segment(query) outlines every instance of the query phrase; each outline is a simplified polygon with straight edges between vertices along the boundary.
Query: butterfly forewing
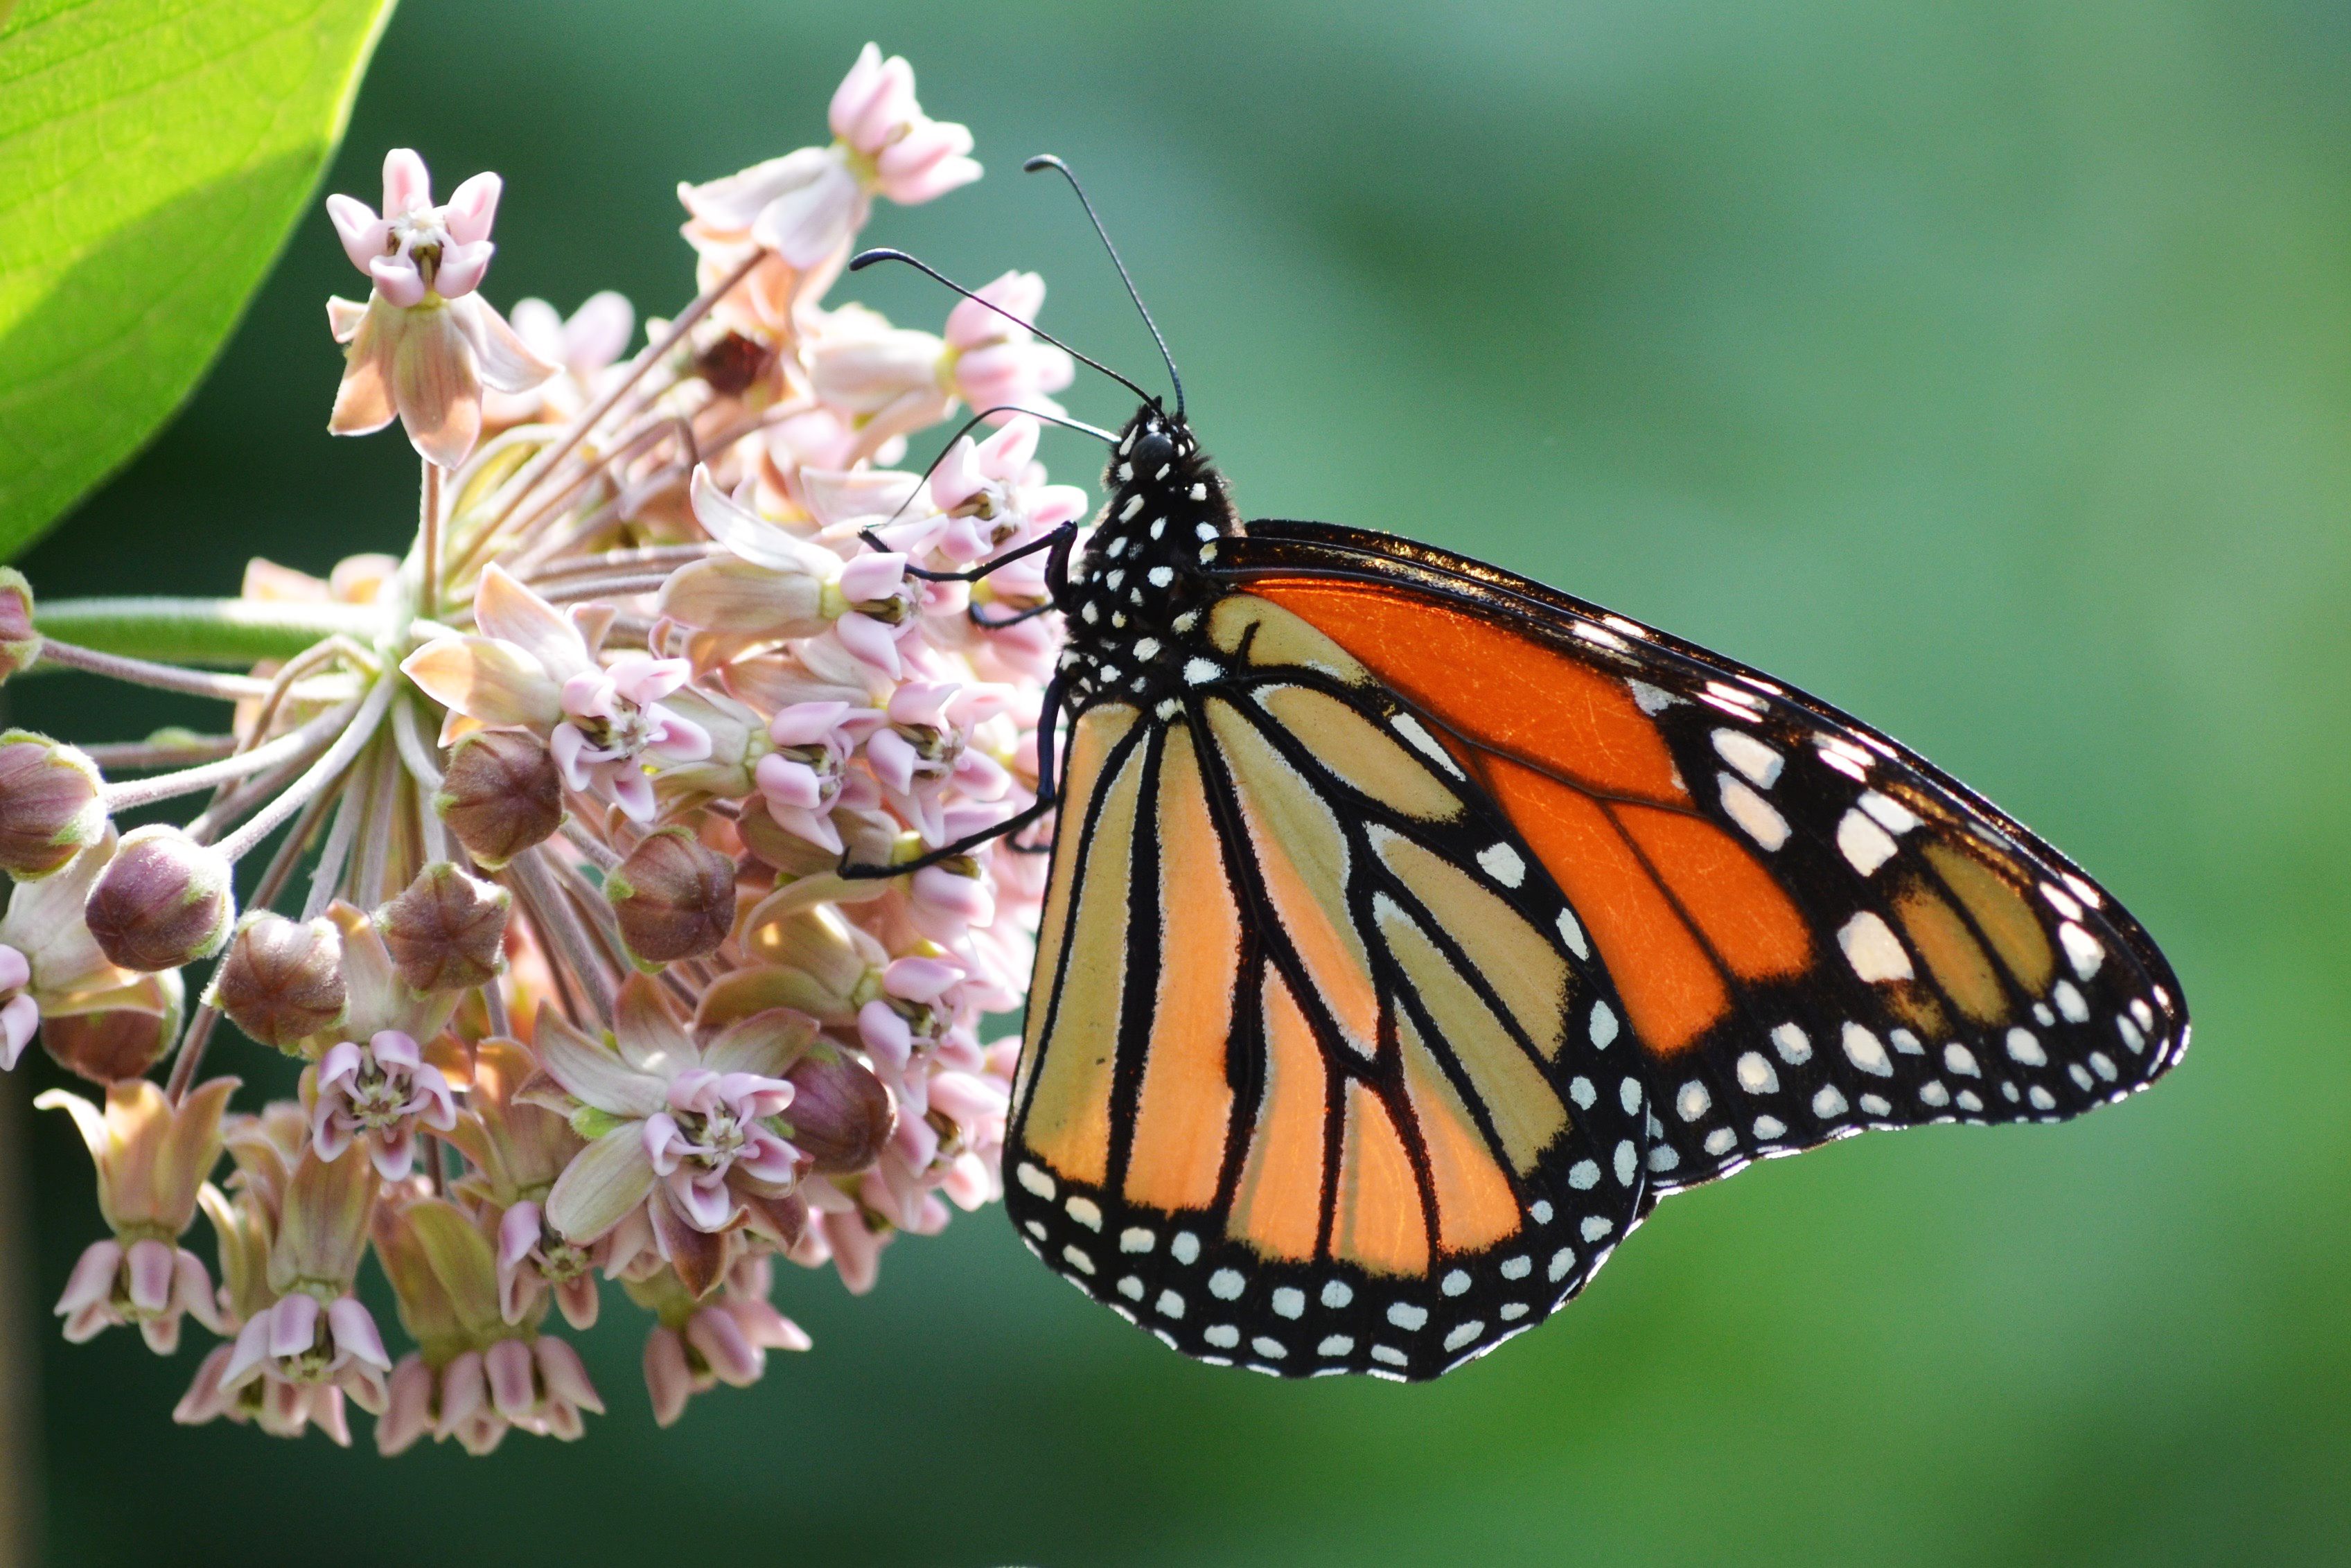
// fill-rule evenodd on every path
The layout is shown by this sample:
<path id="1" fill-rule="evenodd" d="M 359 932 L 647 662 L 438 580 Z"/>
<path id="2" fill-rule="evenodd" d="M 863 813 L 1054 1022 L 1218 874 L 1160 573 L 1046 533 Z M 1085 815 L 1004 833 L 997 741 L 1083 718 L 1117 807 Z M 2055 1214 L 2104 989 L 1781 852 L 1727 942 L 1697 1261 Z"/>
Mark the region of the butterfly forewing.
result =
<path id="1" fill-rule="evenodd" d="M 1341 1372 L 1430 1377 L 1538 1321 L 1578 1290 L 1641 1211 L 1649 1152 L 1645 1071 L 1621 1036 L 1623 1006 L 1556 887 L 1468 768 L 1351 655 L 1276 605 L 1237 594 L 1212 611 L 1180 695 L 1143 708 L 1100 702 L 1077 717 L 1007 1160 L 1008 1207 L 1033 1249 L 1076 1284 L 1189 1354 L 1292 1375 Z"/>
<path id="2" fill-rule="evenodd" d="M 2178 1059 L 2188 1036 L 2178 985 L 2153 946 L 2120 905 L 2035 836 L 1899 746 L 1826 706 L 1728 661 L 1510 575 L 1405 540 L 1309 524 L 1257 524 L 1224 548 L 1219 572 L 1330 635 L 1429 729 L 1500 813 L 1563 898 L 1639 1045 L 1654 1107 L 1646 1157 L 1656 1191 L 1668 1191 L 1856 1131 L 1942 1120 L 2056 1120 L 2145 1086 Z"/>

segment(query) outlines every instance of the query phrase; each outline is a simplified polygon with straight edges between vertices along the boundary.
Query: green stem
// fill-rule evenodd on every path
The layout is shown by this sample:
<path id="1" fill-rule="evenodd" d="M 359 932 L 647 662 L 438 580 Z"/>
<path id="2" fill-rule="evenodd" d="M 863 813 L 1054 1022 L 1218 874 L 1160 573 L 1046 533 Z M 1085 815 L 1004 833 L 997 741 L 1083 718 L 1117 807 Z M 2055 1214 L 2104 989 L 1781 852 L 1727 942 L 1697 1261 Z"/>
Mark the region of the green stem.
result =
<path id="1" fill-rule="evenodd" d="M 111 597 L 47 601 L 36 604 L 36 630 L 45 634 L 100 652 L 188 665 L 238 667 L 292 655 L 339 632 L 365 645 L 373 644 L 390 630 L 390 616 L 381 607 L 342 604 L 163 597 Z"/>

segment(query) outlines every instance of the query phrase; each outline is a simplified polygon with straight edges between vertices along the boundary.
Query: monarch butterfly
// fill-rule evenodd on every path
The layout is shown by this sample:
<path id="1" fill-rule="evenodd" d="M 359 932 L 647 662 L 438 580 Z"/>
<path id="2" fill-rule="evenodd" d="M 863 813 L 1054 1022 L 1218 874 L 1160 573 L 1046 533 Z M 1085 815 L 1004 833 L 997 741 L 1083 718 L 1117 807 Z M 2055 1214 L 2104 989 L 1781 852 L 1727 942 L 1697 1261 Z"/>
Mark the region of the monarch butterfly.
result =
<path id="1" fill-rule="evenodd" d="M 1105 507 L 1080 556 L 1072 528 L 1039 541 L 1069 642 L 1045 703 L 1039 802 L 994 833 L 1057 812 L 1048 891 L 1004 1153 L 1008 1211 L 1030 1250 L 1090 1296 L 1192 1357 L 1279 1375 L 1432 1379 L 1532 1326 L 1573 1297 L 1662 1197 L 1860 1131 L 1943 1122 L 2059 1121 L 2145 1087 L 2180 1059 L 2189 1027 L 2177 979 L 2137 921 L 2058 851 L 1919 756 L 1832 706 L 1733 661 L 1509 572 L 1401 538 L 1307 521 L 1243 521 L 1190 429 L 1171 358 L 1175 411 L 1150 395 L 1112 442 Z"/>

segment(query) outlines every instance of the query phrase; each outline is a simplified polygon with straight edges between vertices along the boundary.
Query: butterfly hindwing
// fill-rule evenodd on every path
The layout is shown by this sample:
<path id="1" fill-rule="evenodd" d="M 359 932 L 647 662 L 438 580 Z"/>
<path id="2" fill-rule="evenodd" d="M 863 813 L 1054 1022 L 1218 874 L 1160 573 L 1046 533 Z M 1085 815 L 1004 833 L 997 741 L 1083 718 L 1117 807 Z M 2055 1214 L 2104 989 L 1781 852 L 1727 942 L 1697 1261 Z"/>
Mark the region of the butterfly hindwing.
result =
<path id="1" fill-rule="evenodd" d="M 1669 1191 L 1865 1128 L 1947 1120 L 2057 1120 L 2145 1086 L 2179 1057 L 2188 1035 L 2178 984 L 2147 936 L 2116 903 L 2037 837 L 1906 749 L 1825 705 L 1710 653 L 1511 575 L 1410 542 L 1319 525 L 1278 523 L 1224 544 L 1218 569 L 1228 582 L 1293 612 L 1358 658 L 1426 724 L 1499 807 L 1574 912 L 1640 1045 L 1655 1107 L 1646 1157 L 1656 1191 Z"/>
<path id="2" fill-rule="evenodd" d="M 1623 1007 L 1550 880 L 1530 871 L 1527 847 L 1462 765 L 1351 656 L 1280 609 L 1239 594 L 1213 610 L 1183 695 L 1151 709 L 1098 702 L 1076 719 L 1024 1056 L 1007 1143 L 1008 1206 L 1034 1250 L 1080 1287 L 1189 1354 L 1292 1375 L 1336 1372 L 1430 1377 L 1540 1320 L 1579 1289 L 1632 1223 L 1646 1196 L 1646 1073 L 1620 1036 Z"/>

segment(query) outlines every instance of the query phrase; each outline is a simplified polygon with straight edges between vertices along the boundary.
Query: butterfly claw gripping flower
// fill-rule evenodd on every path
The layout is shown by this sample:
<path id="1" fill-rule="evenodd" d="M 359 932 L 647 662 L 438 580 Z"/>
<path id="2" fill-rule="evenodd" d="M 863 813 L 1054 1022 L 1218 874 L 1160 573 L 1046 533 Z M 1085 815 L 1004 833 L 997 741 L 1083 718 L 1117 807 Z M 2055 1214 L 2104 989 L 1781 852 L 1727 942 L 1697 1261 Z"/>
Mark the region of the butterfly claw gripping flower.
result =
<path id="1" fill-rule="evenodd" d="M 344 194 L 328 197 L 328 210 L 348 256 L 374 285 L 365 306 L 339 298 L 329 304 L 334 340 L 347 345 L 347 367 L 328 428 L 336 434 L 364 434 L 400 418 L 419 455 L 444 468 L 455 468 L 471 452 L 481 432 L 484 384 L 506 393 L 528 392 L 556 373 L 476 292 L 495 249 L 488 237 L 501 188 L 498 176 L 483 172 L 465 181 L 445 205 L 432 204 L 429 178 L 422 160 L 409 149 L 395 149 L 385 158 L 382 213 Z"/>

